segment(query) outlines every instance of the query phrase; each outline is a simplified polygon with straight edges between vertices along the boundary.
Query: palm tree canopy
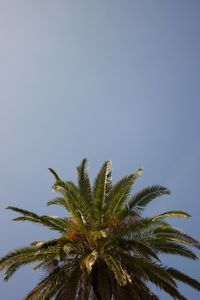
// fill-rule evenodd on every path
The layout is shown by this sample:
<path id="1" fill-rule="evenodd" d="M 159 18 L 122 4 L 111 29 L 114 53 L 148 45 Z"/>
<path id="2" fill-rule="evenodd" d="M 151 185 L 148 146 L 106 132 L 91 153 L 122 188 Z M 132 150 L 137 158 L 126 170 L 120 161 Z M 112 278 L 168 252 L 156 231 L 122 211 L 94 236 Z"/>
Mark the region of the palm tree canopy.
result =
<path id="1" fill-rule="evenodd" d="M 58 232 L 58 238 L 45 241 L 35 241 L 28 246 L 17 249 L 0 258 L 0 269 L 4 271 L 4 280 L 7 281 L 21 266 L 31 263 L 36 263 L 34 270 L 42 268 L 46 272 L 45 276 L 31 292 L 23 300 L 72 299 L 85 300 L 89 299 L 100 300 L 122 300 L 126 299 L 141 300 L 160 299 L 149 288 L 148 283 L 152 283 L 164 291 L 173 299 L 186 299 L 180 292 L 178 288 L 179 281 L 189 285 L 200 292 L 200 283 L 186 274 L 176 269 L 162 264 L 160 254 L 167 254 L 177 255 L 197 261 L 197 257 L 191 248 L 200 248 L 199 242 L 189 234 L 171 225 L 166 220 L 171 217 L 187 218 L 191 216 L 184 211 L 169 211 L 149 217 L 142 217 L 142 212 L 151 201 L 158 197 L 169 195 L 170 191 L 165 187 L 158 185 L 149 186 L 131 196 L 131 192 L 134 182 L 142 173 L 142 167 L 130 174 L 123 177 L 116 183 L 112 183 L 112 165 L 110 161 L 106 161 L 101 168 L 92 186 L 91 185 L 87 169 L 87 160 L 83 159 L 77 168 L 78 178 L 78 184 L 62 180 L 53 169 L 49 168 L 55 179 L 55 183 L 51 189 L 60 195 L 47 203 L 47 205 L 61 205 L 66 211 L 66 217 L 62 218 L 57 216 L 39 215 L 30 211 L 12 206 L 6 207 L 20 215 L 14 221 L 28 221 L 40 224 Z"/>

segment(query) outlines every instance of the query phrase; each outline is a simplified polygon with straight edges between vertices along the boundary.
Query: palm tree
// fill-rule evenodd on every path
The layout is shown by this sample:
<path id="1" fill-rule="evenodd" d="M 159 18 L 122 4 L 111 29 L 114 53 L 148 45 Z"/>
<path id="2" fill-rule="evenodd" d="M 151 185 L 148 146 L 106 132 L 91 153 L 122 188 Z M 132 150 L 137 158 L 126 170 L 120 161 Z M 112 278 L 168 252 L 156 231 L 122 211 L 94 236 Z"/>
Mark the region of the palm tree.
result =
<path id="1" fill-rule="evenodd" d="M 186 299 L 178 289 L 177 281 L 181 281 L 200 291 L 200 283 L 177 269 L 163 265 L 160 259 L 160 254 L 173 254 L 196 260 L 197 256 L 192 252 L 191 247 L 200 248 L 199 242 L 192 236 L 170 225 L 165 219 L 172 217 L 179 217 L 188 218 L 188 214 L 182 211 L 169 211 L 149 217 L 142 217 L 141 215 L 144 209 L 153 199 L 170 193 L 168 189 L 159 185 L 148 186 L 134 195 L 130 196 L 132 185 L 142 172 L 141 168 L 127 176 L 121 178 L 117 183 L 113 184 L 111 176 L 112 166 L 110 160 L 104 163 L 91 188 L 91 186 L 87 170 L 87 160 L 83 159 L 78 168 L 78 184 L 76 185 L 70 181 L 63 181 L 53 169 L 49 169 L 55 178 L 55 183 L 51 189 L 61 195 L 47 203 L 50 205 L 60 205 L 70 214 L 63 218 L 52 216 L 41 216 L 37 214 L 17 207 L 10 206 L 7 208 L 20 214 L 14 221 L 28 221 L 42 225 L 59 232 L 58 238 L 45 241 L 35 241 L 30 245 L 11 252 L 0 259 L 0 269 L 5 271 L 4 278 L 5 282 L 22 266 L 29 263 L 37 263 L 34 270 L 41 268 L 45 269 L 46 275 L 24 299 L 29 300 L 55 299 L 60 300 L 67 299 L 122 300 L 126 299 L 141 300 L 160 299 L 150 289 L 148 284 L 152 283 L 164 291 L 172 298 L 182 300 Z"/>

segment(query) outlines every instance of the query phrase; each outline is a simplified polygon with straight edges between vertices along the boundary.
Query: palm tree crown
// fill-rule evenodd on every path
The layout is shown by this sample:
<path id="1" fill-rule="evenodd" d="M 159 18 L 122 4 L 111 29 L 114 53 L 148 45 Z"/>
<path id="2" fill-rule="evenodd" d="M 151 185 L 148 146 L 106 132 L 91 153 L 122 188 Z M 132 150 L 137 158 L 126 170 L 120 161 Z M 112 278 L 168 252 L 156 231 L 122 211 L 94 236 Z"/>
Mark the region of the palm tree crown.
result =
<path id="1" fill-rule="evenodd" d="M 199 242 L 192 236 L 170 225 L 165 219 L 173 216 L 187 218 L 188 214 L 182 211 L 169 211 L 149 217 L 142 217 L 141 215 L 144 209 L 153 199 L 170 193 L 168 189 L 159 185 L 148 186 L 131 197 L 130 193 L 135 180 L 143 173 L 141 168 L 122 178 L 113 185 L 111 176 L 112 166 L 110 161 L 106 161 L 101 168 L 92 186 L 91 186 L 87 170 L 87 160 L 83 159 L 77 169 L 78 175 L 78 185 L 70 181 L 63 181 L 53 169 L 49 169 L 56 179 L 52 189 L 61 196 L 48 202 L 48 205 L 61 205 L 70 215 L 63 218 L 52 216 L 40 216 L 35 213 L 19 208 L 11 206 L 7 208 L 20 214 L 14 221 L 28 221 L 41 224 L 59 232 L 58 238 L 45 241 L 35 241 L 30 245 L 11 252 L 0 259 L 0 269 L 5 271 L 3 280 L 7 281 L 21 266 L 30 263 L 37 263 L 33 270 L 41 268 L 45 269 L 46 275 L 30 293 L 23 300 L 45 300 L 54 299 L 59 300 L 68 299 L 73 300 L 77 299 L 82 300 L 92 299 L 97 300 L 122 300 L 126 299 L 141 300 L 160 299 L 149 288 L 148 283 L 152 283 L 167 293 L 171 298 L 182 300 L 186 299 L 178 289 L 177 281 L 181 281 L 200 291 L 200 283 L 177 269 L 163 265 L 160 259 L 160 254 L 173 254 L 196 260 L 197 257 L 190 247 L 199 248 Z"/>

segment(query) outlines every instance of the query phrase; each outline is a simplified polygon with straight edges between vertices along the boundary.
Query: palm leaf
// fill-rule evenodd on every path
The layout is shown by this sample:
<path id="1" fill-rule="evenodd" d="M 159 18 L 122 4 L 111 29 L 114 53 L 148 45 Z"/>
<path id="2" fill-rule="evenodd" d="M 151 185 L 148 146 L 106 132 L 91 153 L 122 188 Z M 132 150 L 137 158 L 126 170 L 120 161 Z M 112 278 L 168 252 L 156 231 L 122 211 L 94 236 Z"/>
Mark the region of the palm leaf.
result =
<path id="1" fill-rule="evenodd" d="M 170 191 L 165 187 L 158 185 L 154 185 L 147 187 L 140 191 L 134 196 L 131 199 L 128 204 L 129 208 L 129 209 L 133 209 L 139 212 L 143 211 L 144 208 L 153 200 L 158 197 L 165 195 L 169 195 L 170 193 Z"/>
<path id="2" fill-rule="evenodd" d="M 108 198 L 107 203 L 106 211 L 106 215 L 110 215 L 115 214 L 115 213 L 122 205 L 127 199 L 127 198 L 129 195 L 133 184 L 136 180 L 142 173 L 143 169 L 141 168 L 140 167 L 137 171 L 129 175 L 124 177 L 120 180 L 113 186 Z"/>
<path id="3" fill-rule="evenodd" d="M 159 219 L 171 217 L 176 217 L 187 218 L 192 217 L 189 214 L 183 211 L 175 210 L 177 211 L 168 211 L 164 213 L 159 214 L 152 217 L 152 221 L 158 220 Z"/>
<path id="4" fill-rule="evenodd" d="M 197 260 L 198 259 L 195 253 L 183 245 L 181 245 L 175 242 L 166 240 L 150 239 L 149 239 L 145 241 L 150 247 L 154 249 L 156 253 L 166 254 L 183 256 L 193 260 Z"/>
<path id="5" fill-rule="evenodd" d="M 56 256 L 56 251 L 55 249 L 51 247 L 50 249 L 39 249 L 35 246 L 30 246 L 32 247 L 28 247 L 20 248 L 16 250 L 9 253 L 0 259 L 0 270 L 5 270 L 5 273 L 4 280 L 8 280 L 19 268 L 25 264 L 34 263 L 32 262 L 50 259 L 54 259 Z"/>
<path id="6" fill-rule="evenodd" d="M 72 191 L 71 182 L 66 182 L 59 180 L 53 185 L 52 190 L 61 194 L 62 194 L 66 202 L 66 207 L 73 217 L 75 217 L 82 221 L 81 217 L 80 208 L 81 207 L 78 207 L 77 199 L 75 199 L 73 194 Z M 71 186 L 71 190 L 70 188 Z M 73 183 L 72 184 L 73 186 Z"/>
<path id="7" fill-rule="evenodd" d="M 112 165 L 110 161 L 106 161 L 103 165 L 97 177 L 96 178 L 93 189 L 93 205 L 96 216 L 98 220 L 102 225 L 103 220 L 102 215 L 103 217 L 103 210 L 105 206 L 105 203 L 107 195 L 110 189 L 111 183 L 111 177 Z"/>
<path id="8" fill-rule="evenodd" d="M 62 287 L 58 292 L 55 298 L 55 300 L 62 300 L 66 298 L 66 297 L 69 299 L 74 300 L 76 299 L 77 291 L 78 293 L 79 284 L 83 275 L 83 274 L 79 268 L 78 263 L 78 261 L 77 261 L 69 268 L 71 269 L 66 269 L 65 276 L 63 276 L 63 279 L 64 283 Z"/>
<path id="9" fill-rule="evenodd" d="M 174 278 L 179 281 L 181 281 L 186 284 L 199 291 L 200 291 L 200 282 L 194 279 L 182 272 L 176 269 L 172 268 L 168 268 L 167 270 L 170 275 Z"/>
<path id="10" fill-rule="evenodd" d="M 159 236 L 165 237 L 166 235 L 166 238 L 171 236 L 173 238 L 179 238 L 183 240 L 192 246 L 193 246 L 199 249 L 200 247 L 200 245 L 198 241 L 192 236 L 176 228 L 174 228 L 170 226 L 159 226 L 154 228 L 152 234 L 156 234 L 154 235 Z"/>
<path id="11" fill-rule="evenodd" d="M 127 239 L 123 238 L 118 240 L 117 241 L 118 246 L 119 244 L 120 249 L 124 249 L 125 251 L 129 251 L 130 254 L 132 250 L 135 254 L 136 253 L 141 256 L 148 258 L 153 258 L 157 260 L 159 260 L 159 259 L 155 251 L 150 247 L 144 243 L 141 242 L 133 239 Z"/>
<path id="12" fill-rule="evenodd" d="M 77 167 L 78 177 L 78 185 L 80 192 L 88 203 L 91 204 L 92 200 L 92 194 L 90 181 L 87 170 L 87 159 L 85 158 L 81 161 L 80 165 Z"/>
<path id="13" fill-rule="evenodd" d="M 128 273 L 123 268 L 119 260 L 115 257 L 113 255 L 104 253 L 101 257 L 107 265 L 112 271 L 113 272 L 116 279 L 119 285 L 122 286 L 126 285 L 129 281 L 130 279 Z"/>
<path id="14" fill-rule="evenodd" d="M 70 204 L 73 202 L 75 209 L 80 212 L 81 216 L 83 216 L 84 219 L 87 220 L 90 210 L 90 205 L 87 199 L 85 199 L 81 193 L 76 185 L 72 182 L 66 182 L 66 192 L 68 196 L 68 204 L 70 200 Z"/>
<path id="15" fill-rule="evenodd" d="M 13 219 L 15 221 L 29 221 L 34 223 L 38 223 L 44 226 L 46 226 L 53 230 L 59 231 L 61 232 L 65 231 L 65 223 L 61 218 L 57 218 L 49 216 L 40 216 L 30 211 L 22 209 L 17 207 L 10 206 L 5 209 L 8 209 L 19 213 L 22 214 L 22 217 L 18 217 Z"/>
<path id="16" fill-rule="evenodd" d="M 54 205 L 59 205 L 63 207 L 68 211 L 69 211 L 69 206 L 68 208 L 67 201 L 66 202 L 65 198 L 61 197 L 57 197 L 47 202 L 47 206 Z"/>
<path id="17" fill-rule="evenodd" d="M 57 174 L 54 169 L 50 168 L 47 169 L 52 173 L 56 180 L 60 180 L 59 176 Z"/>

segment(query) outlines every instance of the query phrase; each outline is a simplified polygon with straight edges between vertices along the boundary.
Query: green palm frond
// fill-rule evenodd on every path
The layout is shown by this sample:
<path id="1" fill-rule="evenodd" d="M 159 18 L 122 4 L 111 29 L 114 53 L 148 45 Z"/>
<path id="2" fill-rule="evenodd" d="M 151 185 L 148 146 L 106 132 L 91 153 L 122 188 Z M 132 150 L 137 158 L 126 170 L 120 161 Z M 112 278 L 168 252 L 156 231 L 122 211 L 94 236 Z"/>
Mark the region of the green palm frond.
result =
<path id="1" fill-rule="evenodd" d="M 9 253 L 0 259 L 0 270 L 5 270 L 5 275 L 4 280 L 8 280 L 14 273 L 16 271 L 22 266 L 25 264 L 32 263 L 36 261 L 46 260 L 49 259 L 53 259 L 55 258 L 57 254 L 55 248 L 52 247 L 47 249 L 40 249 L 36 246 L 32 246 L 30 247 L 26 247 L 20 248 L 15 251 L 13 251 Z"/>
<path id="2" fill-rule="evenodd" d="M 145 244 L 149 245 L 158 255 L 159 253 L 164 254 L 177 255 L 181 256 L 186 257 L 193 260 L 197 260 L 198 258 L 196 254 L 185 246 L 172 241 L 164 240 L 166 239 L 160 240 L 154 239 L 149 238 L 151 239 L 146 239 Z"/>
<path id="3" fill-rule="evenodd" d="M 130 199 L 128 204 L 129 208 L 130 209 L 137 210 L 135 211 L 139 212 L 143 211 L 146 206 L 153 200 L 158 197 L 165 195 L 169 195 L 170 193 L 169 189 L 168 189 L 165 187 L 158 185 L 153 185 L 143 189 L 136 194 Z"/>
<path id="4" fill-rule="evenodd" d="M 79 218 L 80 220 L 87 219 L 87 218 L 89 214 L 90 206 L 88 202 L 83 196 L 76 185 L 73 182 L 69 181 L 66 182 L 62 181 L 57 181 L 53 186 L 53 190 L 63 195 L 66 202 L 65 206 L 73 216 Z M 52 203 L 53 202 L 49 203 L 52 204 Z"/>
<path id="5" fill-rule="evenodd" d="M 12 219 L 15 221 L 29 221 L 31 222 L 40 224 L 49 228 L 52 230 L 61 231 L 59 232 L 64 232 L 66 228 L 65 227 L 65 221 L 58 217 L 44 216 L 40 216 L 30 211 L 22 209 L 17 207 L 10 206 L 5 209 L 8 209 L 21 214 L 23 216 Z"/>
<path id="6" fill-rule="evenodd" d="M 133 184 L 136 180 L 142 173 L 143 169 L 141 168 L 140 167 L 137 171 L 127 176 L 123 177 L 114 185 L 108 197 L 106 210 L 106 214 L 114 214 L 117 210 L 121 208 L 121 206 L 127 199 L 127 198 L 129 195 Z"/>
<path id="7" fill-rule="evenodd" d="M 61 267 L 57 267 L 41 281 L 38 284 L 26 297 L 24 300 L 43 300 L 52 299 L 51 297 L 55 296 L 55 299 L 60 300 L 67 296 L 70 299 L 75 299 L 78 283 L 79 282 L 82 275 L 79 270 L 79 265 L 78 261 L 74 261 L 74 262 L 67 263 L 65 266 Z"/>
<path id="8" fill-rule="evenodd" d="M 90 211 L 90 204 L 87 199 L 85 199 L 81 193 L 76 185 L 72 182 L 66 182 L 66 192 L 70 201 L 74 203 L 76 210 L 78 210 L 85 220 L 88 218 Z"/>
<path id="9" fill-rule="evenodd" d="M 61 194 L 64 198 L 66 202 L 66 207 L 71 215 L 74 217 L 79 218 L 77 219 L 82 220 L 81 217 L 80 209 L 81 208 L 77 207 L 77 199 L 75 199 L 73 193 L 69 190 L 72 190 L 68 188 L 71 186 L 71 182 L 66 182 L 59 180 L 53 185 L 52 190 L 53 192 L 57 192 Z"/>
<path id="10" fill-rule="evenodd" d="M 131 266 L 132 266 L 136 273 L 139 272 L 141 273 L 141 277 L 149 280 L 153 283 L 158 282 L 159 284 L 159 280 L 162 280 L 170 284 L 175 287 L 176 287 L 176 284 L 172 277 L 168 274 L 166 267 L 165 267 L 161 264 L 156 263 L 152 261 L 145 260 L 144 258 L 138 257 L 132 257 L 127 259 L 129 261 Z"/>
<path id="11" fill-rule="evenodd" d="M 139 271 L 140 277 L 144 279 L 143 280 L 152 282 L 155 285 L 161 289 L 162 289 L 174 299 L 186 300 L 186 298 L 182 295 L 178 291 L 176 283 L 173 278 L 168 272 L 168 269 L 164 266 L 153 263 L 152 262 L 144 261 L 144 259 L 138 258 L 134 258 L 132 259 L 128 259 L 129 264 L 127 267 L 127 269 L 132 267 L 136 275 Z"/>
<path id="12" fill-rule="evenodd" d="M 119 248 L 124 250 L 130 253 L 136 253 L 141 256 L 144 257 L 149 258 L 153 258 L 159 261 L 159 257 L 158 256 L 151 246 L 146 245 L 146 244 L 136 240 L 132 239 L 124 239 L 126 238 L 117 240 L 117 245 L 119 245 Z"/>
<path id="13" fill-rule="evenodd" d="M 77 167 L 78 179 L 78 185 L 80 192 L 88 203 L 91 204 L 92 202 L 92 193 L 90 181 L 89 176 L 87 170 L 87 160 L 85 157 L 81 162 L 79 166 Z"/>
<path id="14" fill-rule="evenodd" d="M 68 211 L 69 211 L 69 208 L 66 200 L 64 199 L 66 198 L 61 197 L 57 197 L 47 202 L 47 206 L 55 205 L 59 205 L 63 207 Z"/>
<path id="15" fill-rule="evenodd" d="M 30 246 L 28 247 L 18 248 L 17 250 L 10 252 L 6 255 L 0 258 L 0 269 L 3 269 L 7 267 L 16 262 L 31 262 L 33 258 L 34 260 L 32 261 L 44 259 L 43 258 L 43 257 L 47 257 L 54 258 L 56 254 L 56 250 L 54 247 L 50 247 L 46 249 L 40 249 L 39 247 L 35 246 Z"/>
<path id="16" fill-rule="evenodd" d="M 168 268 L 167 270 L 170 275 L 171 276 L 175 279 L 179 281 L 181 281 L 186 284 L 199 291 L 200 291 L 200 281 L 198 281 L 194 279 L 182 272 L 176 269 L 172 268 Z"/>
<path id="17" fill-rule="evenodd" d="M 23 266 L 23 263 L 17 263 L 15 264 L 10 265 L 6 270 L 5 270 L 3 279 L 4 281 L 8 281 L 13 274 L 22 266 Z"/>
<path id="18" fill-rule="evenodd" d="M 159 282 L 155 281 L 154 282 L 152 281 L 155 285 L 157 287 L 158 287 L 163 290 L 169 295 L 167 296 L 171 296 L 172 299 L 183 300 L 189 300 L 185 298 L 179 291 L 177 287 L 175 287 L 167 282 L 163 281 L 165 280 L 160 279 Z"/>
<path id="19" fill-rule="evenodd" d="M 98 175 L 95 180 L 93 190 L 93 206 L 97 220 L 102 224 L 103 220 L 103 211 L 105 207 L 106 199 L 110 190 L 111 184 L 111 179 L 112 165 L 110 161 L 106 161 L 103 165 Z"/>
<path id="20" fill-rule="evenodd" d="M 189 214 L 183 211 L 175 210 L 177 211 L 168 211 L 164 213 L 159 214 L 152 217 L 153 222 L 154 221 L 160 219 L 171 217 L 175 217 L 186 218 L 192 217 Z"/>
<path id="21" fill-rule="evenodd" d="M 55 270 L 38 284 L 25 298 L 24 300 L 36 300 L 36 299 L 40 300 L 51 299 L 52 295 L 53 297 L 61 287 L 63 283 L 63 282 L 61 279 L 61 275 L 63 275 L 63 269 L 58 268 Z"/>
<path id="22" fill-rule="evenodd" d="M 147 218 L 149 217 L 144 218 L 136 217 L 125 222 L 120 224 L 121 225 L 117 227 L 117 230 L 113 229 L 112 234 L 114 237 L 118 238 L 121 236 L 131 235 L 132 237 L 136 239 L 140 238 L 144 236 L 149 236 L 153 231 L 156 227 L 161 226 L 170 226 L 169 224 L 161 219 L 152 220 L 152 218 Z"/>
<path id="23" fill-rule="evenodd" d="M 39 216 L 37 214 L 30 211 L 26 210 L 16 207 L 12 206 L 9 206 L 5 209 L 7 209 L 20 213 L 25 216 L 27 216 L 33 218 L 39 218 Z"/>
<path id="24" fill-rule="evenodd" d="M 60 180 L 59 176 L 57 174 L 54 169 L 50 168 L 47 169 L 52 173 L 56 180 Z"/>
<path id="25" fill-rule="evenodd" d="M 131 282 L 131 279 L 129 275 L 125 269 L 124 270 L 120 262 L 117 258 L 110 254 L 104 253 L 101 257 L 110 269 L 111 269 L 115 276 L 115 278 L 120 286 L 124 286 L 125 285 L 129 282 Z"/>
<path id="26" fill-rule="evenodd" d="M 195 247 L 199 250 L 200 246 L 199 242 L 195 238 L 188 234 L 178 229 L 171 227 L 165 227 L 159 226 L 155 228 L 154 228 L 152 233 L 152 237 L 155 236 L 157 240 L 162 239 L 167 240 L 169 239 L 182 243 Z"/>
<path id="27" fill-rule="evenodd" d="M 36 246 L 40 248 L 44 248 L 52 246 L 54 246 L 58 243 L 58 239 L 52 239 L 54 240 L 40 241 L 35 241 L 31 243 L 32 246 Z"/>
<path id="28" fill-rule="evenodd" d="M 46 264 L 48 263 L 48 260 L 45 260 L 35 266 L 33 269 L 33 273 L 34 272 L 38 270 Z"/>

